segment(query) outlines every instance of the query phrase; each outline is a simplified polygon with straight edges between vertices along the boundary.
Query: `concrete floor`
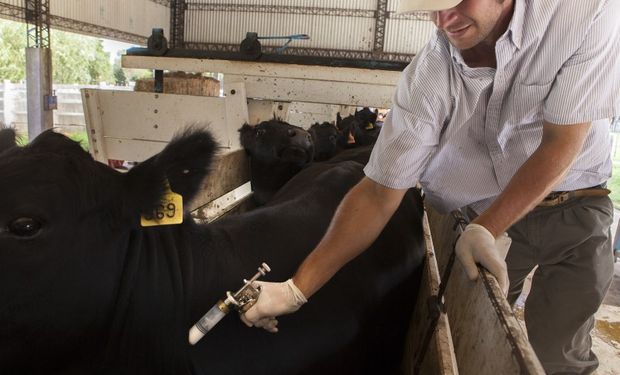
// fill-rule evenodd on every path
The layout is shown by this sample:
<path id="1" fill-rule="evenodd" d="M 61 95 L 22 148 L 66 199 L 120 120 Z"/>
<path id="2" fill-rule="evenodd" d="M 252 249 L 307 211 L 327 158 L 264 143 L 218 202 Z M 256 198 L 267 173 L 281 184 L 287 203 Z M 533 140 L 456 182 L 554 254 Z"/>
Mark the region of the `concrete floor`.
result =
<path id="1" fill-rule="evenodd" d="M 614 264 L 614 274 L 612 284 L 601 306 L 595 316 L 596 320 L 595 328 L 592 333 L 593 341 L 593 350 L 599 359 L 600 365 L 594 374 L 597 375 L 620 375 L 620 259 Z M 524 286 L 523 292 L 515 305 L 515 312 L 523 325 L 523 309 L 524 303 L 530 288 L 532 274 L 530 274 Z M 614 220 L 612 227 L 612 233 L 615 233 L 620 217 L 620 211 L 616 210 Z"/>

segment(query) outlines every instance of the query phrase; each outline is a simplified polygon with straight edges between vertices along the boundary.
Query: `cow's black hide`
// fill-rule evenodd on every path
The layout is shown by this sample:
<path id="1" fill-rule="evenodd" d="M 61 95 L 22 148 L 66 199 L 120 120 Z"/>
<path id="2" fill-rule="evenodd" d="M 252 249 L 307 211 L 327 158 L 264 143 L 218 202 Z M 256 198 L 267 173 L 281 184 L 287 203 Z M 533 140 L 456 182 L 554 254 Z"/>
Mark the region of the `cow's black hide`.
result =
<path id="1" fill-rule="evenodd" d="M 16 135 L 13 129 L 6 129 L 2 127 L 2 124 L 0 124 L 0 153 L 12 147 L 16 144 Z"/>
<path id="2" fill-rule="evenodd" d="M 314 161 L 324 161 L 329 159 L 338 153 L 342 148 L 338 141 L 340 133 L 333 123 L 325 122 L 320 124 L 316 123 L 311 126 L 308 131 L 312 138 L 314 145 L 315 152 L 314 153 Z"/>
<path id="3" fill-rule="evenodd" d="M 237 290 L 243 278 L 254 274 L 259 263 L 265 261 L 273 268 L 266 280 L 282 280 L 291 276 L 304 257 L 318 243 L 343 195 L 362 177 L 362 165 L 354 161 L 316 163 L 295 176 L 267 206 L 206 225 L 196 225 L 188 216 L 183 224 L 144 228 L 139 226 L 139 215 L 158 205 L 166 181 L 189 202 L 208 171 L 216 144 L 208 133 L 196 130 L 176 138 L 160 153 L 123 174 L 93 160 L 78 144 L 56 133 L 47 131 L 26 147 L 12 147 L 0 154 L 0 374 L 300 374 L 393 374 L 399 366 L 408 322 L 418 287 L 423 256 L 420 196 L 411 190 L 378 239 L 366 252 L 349 263 L 296 313 L 281 317 L 277 335 L 244 326 L 236 316 L 227 316 L 193 348 L 188 343 L 188 329 L 228 290 Z"/>
<path id="4" fill-rule="evenodd" d="M 375 128 L 378 115 L 378 110 L 372 111 L 368 107 L 364 107 L 360 110 L 356 110 L 354 116 L 358 119 L 365 129 L 369 130 Z"/>
<path id="5" fill-rule="evenodd" d="M 310 134 L 302 128 L 274 119 L 268 121 L 264 121 L 255 126 L 245 124 L 240 130 L 240 142 L 250 157 L 251 183 L 254 194 L 253 198 L 258 205 L 262 205 L 269 201 L 274 194 L 293 176 L 300 171 L 303 167 L 312 162 L 314 155 L 314 146 Z"/>
<path id="6" fill-rule="evenodd" d="M 376 115 L 374 116 L 375 123 L 369 122 L 368 118 L 365 114 L 359 115 L 357 111 L 356 114 L 342 118 L 338 112 L 336 125 L 341 134 L 339 141 L 339 146 L 349 148 L 359 146 L 363 146 L 374 145 L 378 137 L 381 128 L 376 126 Z"/>

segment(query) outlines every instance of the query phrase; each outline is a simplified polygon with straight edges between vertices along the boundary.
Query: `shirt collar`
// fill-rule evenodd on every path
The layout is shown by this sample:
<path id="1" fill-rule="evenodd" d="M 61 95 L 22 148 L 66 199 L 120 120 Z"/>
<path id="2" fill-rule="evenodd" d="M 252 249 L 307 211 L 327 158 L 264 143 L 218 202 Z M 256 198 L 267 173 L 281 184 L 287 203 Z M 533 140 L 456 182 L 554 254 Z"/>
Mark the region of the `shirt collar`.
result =
<path id="1" fill-rule="evenodd" d="M 512 19 L 508 27 L 509 35 L 512 42 L 519 50 L 522 44 L 523 30 L 524 19 L 525 13 L 525 7 L 526 5 L 524 0 L 514 0 L 514 7 Z"/>

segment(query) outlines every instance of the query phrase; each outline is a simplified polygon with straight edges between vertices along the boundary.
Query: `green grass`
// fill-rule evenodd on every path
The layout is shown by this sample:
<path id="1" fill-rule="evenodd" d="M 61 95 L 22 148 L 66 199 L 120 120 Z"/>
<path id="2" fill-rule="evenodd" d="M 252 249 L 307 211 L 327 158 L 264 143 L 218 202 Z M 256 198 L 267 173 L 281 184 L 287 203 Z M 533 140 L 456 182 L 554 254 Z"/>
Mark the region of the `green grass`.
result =
<path id="1" fill-rule="evenodd" d="M 88 139 L 86 131 L 82 131 L 84 132 L 78 132 L 67 134 L 66 135 L 71 139 L 77 142 L 79 142 L 83 149 L 87 151 L 89 150 L 89 146 Z"/>
<path id="2" fill-rule="evenodd" d="M 62 133 L 71 139 L 75 141 L 80 143 L 81 147 L 86 151 L 90 150 L 89 149 L 89 145 L 86 130 L 81 132 Z M 20 134 L 18 134 L 16 140 L 17 144 L 20 146 L 25 146 L 28 142 L 28 137 Z"/>

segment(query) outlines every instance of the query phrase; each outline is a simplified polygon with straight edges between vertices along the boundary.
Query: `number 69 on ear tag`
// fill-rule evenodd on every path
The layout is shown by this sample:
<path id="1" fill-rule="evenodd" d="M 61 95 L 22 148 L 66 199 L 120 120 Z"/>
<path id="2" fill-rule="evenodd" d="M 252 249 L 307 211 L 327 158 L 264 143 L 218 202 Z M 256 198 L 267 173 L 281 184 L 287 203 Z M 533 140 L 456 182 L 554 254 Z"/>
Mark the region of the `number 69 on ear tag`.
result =
<path id="1" fill-rule="evenodd" d="M 166 190 L 160 204 L 158 204 L 151 214 L 143 214 L 141 217 L 141 226 L 145 227 L 154 226 L 178 224 L 183 223 L 183 199 L 181 195 L 171 191 L 169 184 L 166 181 Z"/>

